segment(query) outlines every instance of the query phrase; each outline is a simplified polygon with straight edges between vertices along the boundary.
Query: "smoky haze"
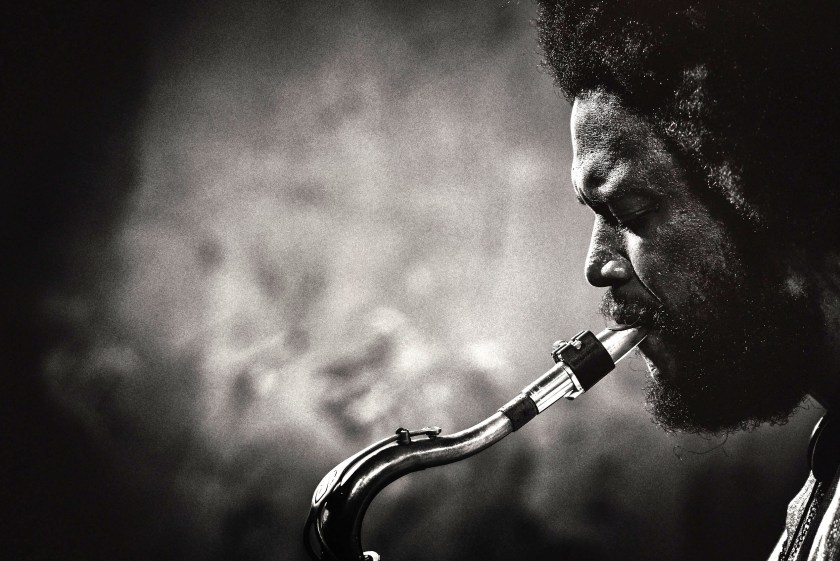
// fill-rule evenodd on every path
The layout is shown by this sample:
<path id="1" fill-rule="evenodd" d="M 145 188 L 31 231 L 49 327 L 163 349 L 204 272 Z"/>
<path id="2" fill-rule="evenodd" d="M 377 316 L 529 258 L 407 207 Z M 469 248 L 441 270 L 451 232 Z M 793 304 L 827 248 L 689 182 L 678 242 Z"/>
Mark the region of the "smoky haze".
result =
<path id="1" fill-rule="evenodd" d="M 118 191 L 107 172 L 92 174 L 101 192 L 120 192 L 113 228 L 94 247 L 87 238 L 61 240 L 87 280 L 51 288 L 43 299 L 49 316 L 74 336 L 56 343 L 43 358 L 44 374 L 54 397 L 115 460 L 113 471 L 139 505 L 136 550 L 148 558 L 304 560 L 300 536 L 312 492 L 323 474 L 343 459 L 402 426 L 413 428 L 434 424 L 451 433 L 482 420 L 549 367 L 552 341 L 604 325 L 596 313 L 600 291 L 586 285 L 582 270 L 593 216 L 576 202 L 569 186 L 569 108 L 540 69 L 532 3 L 525 2 L 213 2 L 154 20 L 143 71 L 145 87 L 127 152 L 109 156 L 130 161 L 134 171 Z M 366 519 L 364 545 L 391 560 L 558 558 L 572 560 L 764 559 L 783 526 L 785 505 L 804 478 L 807 435 L 819 411 L 803 411 L 787 425 L 717 440 L 666 435 L 651 423 L 642 403 L 644 364 L 633 357 L 583 399 L 562 402 L 492 450 L 464 462 L 408 476 L 379 495 Z"/>

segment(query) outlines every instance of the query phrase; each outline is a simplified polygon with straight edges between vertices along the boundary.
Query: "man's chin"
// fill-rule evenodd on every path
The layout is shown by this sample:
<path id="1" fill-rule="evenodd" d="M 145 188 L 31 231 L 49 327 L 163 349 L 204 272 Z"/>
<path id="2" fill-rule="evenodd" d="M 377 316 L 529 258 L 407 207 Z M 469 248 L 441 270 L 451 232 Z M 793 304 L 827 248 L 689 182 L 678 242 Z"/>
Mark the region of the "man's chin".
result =
<path id="1" fill-rule="evenodd" d="M 732 370 L 719 363 L 711 369 L 707 369 L 702 356 L 690 356 L 680 361 L 665 345 L 660 338 L 655 336 L 647 338 L 640 346 L 641 354 L 647 365 L 650 375 L 650 381 L 646 388 L 646 408 L 660 427 L 669 432 L 681 432 L 695 434 L 722 434 L 743 430 L 753 430 L 765 422 L 780 424 L 788 419 L 804 395 L 792 388 L 776 396 L 787 395 L 786 400 L 770 399 L 756 385 L 738 387 L 737 383 L 727 383 L 733 375 L 737 376 L 737 366 Z"/>

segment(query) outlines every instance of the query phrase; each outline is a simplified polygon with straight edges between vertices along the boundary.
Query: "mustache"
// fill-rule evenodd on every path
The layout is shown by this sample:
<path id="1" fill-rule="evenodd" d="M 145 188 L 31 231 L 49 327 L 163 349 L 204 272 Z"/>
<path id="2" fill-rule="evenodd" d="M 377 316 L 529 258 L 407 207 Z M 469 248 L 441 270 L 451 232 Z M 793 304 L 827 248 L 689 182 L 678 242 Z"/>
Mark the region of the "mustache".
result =
<path id="1" fill-rule="evenodd" d="M 661 326 L 665 323 L 666 317 L 665 311 L 660 303 L 648 302 L 636 297 L 616 297 L 614 290 L 610 288 L 604 294 L 599 306 L 599 313 L 607 320 L 618 324 L 650 327 Z"/>

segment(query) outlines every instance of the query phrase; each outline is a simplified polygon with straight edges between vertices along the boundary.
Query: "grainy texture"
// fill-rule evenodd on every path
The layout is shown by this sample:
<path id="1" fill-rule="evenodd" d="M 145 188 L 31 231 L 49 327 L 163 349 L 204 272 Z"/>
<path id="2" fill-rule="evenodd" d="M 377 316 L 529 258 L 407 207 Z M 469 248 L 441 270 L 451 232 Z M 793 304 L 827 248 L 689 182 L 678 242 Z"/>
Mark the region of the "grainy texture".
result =
<path id="1" fill-rule="evenodd" d="M 15 238 L 24 256 L 11 262 L 22 279 L 6 304 L 15 319 L 15 341 L 3 418 L 14 439 L 3 454 L 11 469 L 4 497 L 5 539 L 25 558 L 45 558 L 58 549 L 75 558 L 302 559 L 299 535 L 311 493 L 320 477 L 346 456 L 398 428 L 439 424 L 449 433 L 484 418 L 550 366 L 551 341 L 601 324 L 595 312 L 600 291 L 587 287 L 581 271 L 592 219 L 574 200 L 569 184 L 568 108 L 541 72 L 531 4 L 470 2 L 217 3 L 178 9 L 92 7 L 85 13 L 44 8 L 25 15 L 24 46 L 8 64 L 21 76 L 11 138 L 26 156 L 10 163 L 26 179 L 15 184 Z M 560 403 L 499 447 L 464 463 L 412 476 L 386 489 L 368 516 L 366 544 L 392 560 L 549 558 L 563 552 L 567 559 L 761 559 L 782 527 L 784 507 L 802 479 L 810 411 L 787 426 L 718 442 L 665 436 L 650 423 L 640 404 L 644 373 L 640 361 L 631 360 L 577 403 Z"/>

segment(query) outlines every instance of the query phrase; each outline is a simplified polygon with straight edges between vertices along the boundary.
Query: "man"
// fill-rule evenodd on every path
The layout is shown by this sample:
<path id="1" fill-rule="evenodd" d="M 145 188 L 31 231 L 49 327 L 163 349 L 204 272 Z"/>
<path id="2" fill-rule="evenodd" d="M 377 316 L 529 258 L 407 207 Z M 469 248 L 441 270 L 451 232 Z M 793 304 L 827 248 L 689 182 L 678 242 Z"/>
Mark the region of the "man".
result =
<path id="1" fill-rule="evenodd" d="M 790 505 L 786 530 L 771 559 L 840 559 L 840 493 L 837 489 L 840 431 L 833 412 L 840 400 L 838 339 L 840 335 L 840 279 L 837 172 L 836 41 L 837 7 L 819 4 L 790 6 L 777 3 L 623 2 L 574 0 L 563 2 L 541 1 L 540 34 L 547 62 L 564 94 L 572 101 L 573 183 L 576 197 L 596 214 L 586 266 L 587 281 L 606 290 L 601 310 L 610 320 L 646 326 L 650 334 L 640 347 L 652 376 L 647 402 L 656 420 L 667 430 L 717 434 L 785 421 L 808 393 L 828 410 L 811 443 L 811 473 L 804 488 Z"/>

